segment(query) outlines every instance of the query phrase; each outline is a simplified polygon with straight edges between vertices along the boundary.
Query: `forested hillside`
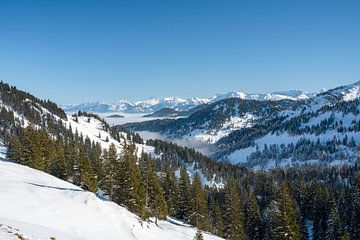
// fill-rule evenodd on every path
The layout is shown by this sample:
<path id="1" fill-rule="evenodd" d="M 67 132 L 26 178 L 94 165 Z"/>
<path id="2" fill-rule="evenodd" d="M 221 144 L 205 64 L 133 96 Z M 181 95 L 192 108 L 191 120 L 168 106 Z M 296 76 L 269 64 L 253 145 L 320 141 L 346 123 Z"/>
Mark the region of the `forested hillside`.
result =
<path id="1" fill-rule="evenodd" d="M 211 158 L 256 169 L 271 168 L 278 166 L 301 166 L 305 164 L 327 165 L 354 164 L 358 150 L 359 139 L 360 103 L 359 94 L 360 82 L 333 89 L 319 94 L 309 99 L 299 100 L 266 101 L 246 100 L 238 98 L 231 98 L 219 101 L 209 105 L 192 114 L 187 118 L 155 120 L 138 123 L 129 123 L 122 126 L 137 131 L 149 131 L 159 133 L 171 141 L 189 143 L 199 142 L 209 146 L 207 153 Z"/>
<path id="2" fill-rule="evenodd" d="M 113 130 L 98 116 L 88 113 L 80 112 L 71 116 L 59 117 L 56 112 L 48 110 L 42 101 L 35 100 L 17 112 L 2 101 L 9 114 L 7 118 L 1 118 L 2 133 L 0 137 L 8 149 L 7 159 L 46 172 L 90 191 L 96 192 L 101 197 L 112 201 L 136 214 L 141 222 L 152 222 L 156 224 L 170 216 L 201 229 L 229 239 L 360 239 L 360 175 L 359 158 L 352 165 L 319 167 L 304 165 L 300 168 L 277 168 L 266 171 L 256 171 L 227 163 L 215 162 L 193 149 L 158 140 L 143 141 L 135 132 L 127 131 Z M 33 119 L 27 117 L 26 113 L 34 109 L 34 103 L 40 109 Z M 22 93 L 12 89 L 11 98 L 18 99 Z M 262 114 L 270 115 L 274 113 L 264 107 Z M 35 98 L 30 96 L 20 101 L 28 101 Z M 200 240 L 203 233 L 197 232 Z M 291 106 L 293 102 L 283 102 Z M 5 84 L 4 88 L 12 88 Z M 55 110 L 57 105 L 52 105 Z"/>

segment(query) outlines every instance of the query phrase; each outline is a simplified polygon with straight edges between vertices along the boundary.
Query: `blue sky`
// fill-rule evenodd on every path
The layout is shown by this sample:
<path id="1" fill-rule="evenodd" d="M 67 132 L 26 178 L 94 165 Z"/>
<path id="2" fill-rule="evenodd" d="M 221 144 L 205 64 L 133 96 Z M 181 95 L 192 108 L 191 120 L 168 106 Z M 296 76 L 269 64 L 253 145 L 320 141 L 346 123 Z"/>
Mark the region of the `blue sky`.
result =
<path id="1" fill-rule="evenodd" d="M 112 102 L 121 99 L 143 99 L 153 96 L 161 97 L 175 95 L 184 97 L 199 96 L 210 96 L 216 93 L 238 90 L 249 92 L 265 92 L 278 90 L 301 89 L 311 91 L 338 86 L 360 80 L 360 1 L 323 1 L 291 0 L 261 1 L 221 0 L 106 1 L 69 1 L 33 1 L 0 0 L 0 79 L 33 93 L 42 98 L 49 98 L 63 104 L 98 100 Z"/>

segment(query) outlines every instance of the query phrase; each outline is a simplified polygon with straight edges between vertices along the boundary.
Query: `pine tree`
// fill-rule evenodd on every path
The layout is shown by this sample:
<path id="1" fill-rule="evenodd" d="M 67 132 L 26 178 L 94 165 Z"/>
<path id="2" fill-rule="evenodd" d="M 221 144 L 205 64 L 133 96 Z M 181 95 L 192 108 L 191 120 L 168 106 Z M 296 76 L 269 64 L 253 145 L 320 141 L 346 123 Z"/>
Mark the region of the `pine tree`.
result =
<path id="1" fill-rule="evenodd" d="M 175 216 L 176 212 L 178 195 L 177 182 L 176 177 L 174 171 L 171 170 L 169 166 L 165 166 L 165 167 L 161 181 L 162 186 L 164 193 L 165 198 L 168 208 L 168 212 L 170 216 Z"/>
<path id="2" fill-rule="evenodd" d="M 118 187 L 117 183 L 117 179 L 119 172 L 118 172 L 120 167 L 117 150 L 115 145 L 111 144 L 108 150 L 105 150 L 103 154 L 103 170 L 105 174 L 103 182 L 103 188 L 106 193 L 109 197 L 115 201 L 114 196 L 115 192 L 116 192 Z"/>
<path id="3" fill-rule="evenodd" d="M 142 181 L 141 175 L 137 166 L 136 161 L 135 149 L 135 145 L 129 145 L 125 144 L 123 152 L 120 156 L 120 163 L 119 174 L 117 180 L 119 187 L 115 194 L 119 204 L 126 206 L 130 210 L 137 214 L 142 218 L 146 218 L 146 213 L 145 209 L 146 201 L 146 195 L 144 187 Z"/>
<path id="4" fill-rule="evenodd" d="M 32 168 L 39 169 L 37 170 L 45 171 L 46 169 L 46 164 L 45 159 L 42 158 L 41 150 L 40 145 L 40 141 L 39 136 L 32 126 L 28 126 L 25 130 L 23 135 L 22 136 L 21 140 L 23 147 L 23 156 L 24 160 L 23 164 L 24 164 Z"/>
<path id="5" fill-rule="evenodd" d="M 260 235 L 260 230 L 261 222 L 260 215 L 260 211 L 256 198 L 254 194 L 250 194 L 247 206 L 246 215 L 246 232 L 248 236 L 251 236 L 251 239 L 257 240 L 258 239 L 262 239 Z"/>
<path id="6" fill-rule="evenodd" d="M 330 212 L 327 223 L 327 226 L 324 239 L 327 240 L 341 240 L 342 238 L 341 224 L 338 211 L 335 206 L 333 206 Z"/>
<path id="7" fill-rule="evenodd" d="M 7 158 L 21 164 L 23 164 L 22 149 L 22 145 L 20 141 L 18 136 L 16 134 L 12 134 L 10 137 L 9 141 L 7 154 Z"/>
<path id="8" fill-rule="evenodd" d="M 191 202 L 190 185 L 190 181 L 189 176 L 186 169 L 184 165 L 182 165 L 180 169 L 180 177 L 178 183 L 178 197 L 177 210 L 176 217 L 180 219 L 187 220 L 191 213 Z"/>
<path id="9" fill-rule="evenodd" d="M 242 240 L 246 239 L 246 236 L 244 228 L 244 221 L 243 206 L 240 200 L 239 194 L 238 187 L 234 178 L 229 179 L 225 189 L 225 207 L 224 218 L 225 236 L 227 239 L 238 240 Z"/>
<path id="10" fill-rule="evenodd" d="M 209 230 L 209 214 L 207 206 L 207 202 L 205 192 L 201 184 L 200 176 L 197 172 L 194 176 L 193 181 L 191 187 L 191 195 L 192 193 L 191 200 L 192 212 L 188 218 L 190 223 L 194 225 L 203 230 Z"/>
<path id="11" fill-rule="evenodd" d="M 74 181 L 75 184 L 78 185 L 86 190 L 94 192 L 96 192 L 98 188 L 96 177 L 92 170 L 90 160 L 86 154 L 83 148 L 80 148 L 76 157 L 77 167 L 75 170 L 76 171 Z"/>
<path id="12" fill-rule="evenodd" d="M 198 227 L 196 234 L 194 238 L 194 240 L 204 240 L 202 233 L 202 232 Z"/>
<path id="13" fill-rule="evenodd" d="M 155 217 L 155 222 L 157 226 L 158 219 L 164 219 L 167 215 L 167 208 L 165 198 L 159 181 L 156 174 L 153 161 L 149 155 L 142 153 L 139 163 L 140 173 L 141 171 L 146 197 L 146 205 L 147 213 L 151 216 Z"/>
<path id="14" fill-rule="evenodd" d="M 222 214 L 221 209 L 219 203 L 220 202 L 219 199 L 215 199 L 215 196 L 213 195 L 212 194 L 210 204 L 211 210 L 212 228 L 212 232 L 219 236 L 223 236 L 223 230 L 224 226 Z"/>
<path id="15" fill-rule="evenodd" d="M 274 240 L 278 239 L 281 240 L 301 240 L 300 230 L 297 218 L 297 208 L 289 192 L 288 188 L 287 183 L 282 183 L 280 187 L 279 198 L 279 215 L 277 220 L 276 227 L 272 234 Z"/>
<path id="16" fill-rule="evenodd" d="M 49 169 L 50 173 L 51 174 L 55 176 L 64 180 L 68 180 L 69 172 L 68 174 L 69 166 L 69 165 L 65 158 L 65 152 L 63 144 L 60 140 L 56 143 L 56 147 L 54 159 L 51 161 L 50 170 Z"/>

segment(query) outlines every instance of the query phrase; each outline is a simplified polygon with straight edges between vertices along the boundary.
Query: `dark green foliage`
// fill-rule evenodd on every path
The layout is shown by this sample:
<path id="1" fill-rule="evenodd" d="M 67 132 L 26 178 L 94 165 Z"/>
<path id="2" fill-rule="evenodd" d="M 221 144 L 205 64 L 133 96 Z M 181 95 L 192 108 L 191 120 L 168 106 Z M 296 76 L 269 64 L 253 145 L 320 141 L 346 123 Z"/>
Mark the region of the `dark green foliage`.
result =
<path id="1" fill-rule="evenodd" d="M 245 240 L 246 236 L 244 226 L 244 221 L 243 204 L 240 200 L 238 186 L 235 179 L 231 178 L 228 183 L 225 190 L 225 199 L 224 218 L 225 236 L 227 239 L 240 240 Z"/>
<path id="2" fill-rule="evenodd" d="M 135 145 L 125 145 L 123 153 L 120 156 L 120 162 L 119 173 L 117 181 L 119 186 L 118 190 L 115 194 L 117 199 L 119 203 L 127 207 L 132 211 L 138 214 L 140 217 L 145 218 L 146 216 L 146 193 L 142 181 L 142 177 L 136 163 L 137 159 L 135 153 Z"/>
<path id="3" fill-rule="evenodd" d="M 198 229 L 194 238 L 194 240 L 204 240 L 202 233 L 200 229 Z"/>
<path id="4" fill-rule="evenodd" d="M 248 201 L 245 208 L 245 212 L 246 218 L 245 227 L 247 235 L 247 236 L 251 236 L 251 239 L 255 240 L 259 240 L 262 239 L 261 235 L 261 222 L 260 209 L 258 205 L 256 197 L 254 194 L 250 194 Z"/>
<path id="5" fill-rule="evenodd" d="M 278 211 L 279 211 L 276 215 L 276 219 L 274 219 L 275 223 L 275 226 L 272 231 L 272 236 L 274 240 L 278 239 L 281 240 L 301 240 L 300 229 L 298 222 L 297 207 L 294 202 L 291 196 L 286 182 L 281 184 L 278 201 Z"/>
<path id="6" fill-rule="evenodd" d="M 178 196 L 177 179 L 176 179 L 174 171 L 172 171 L 170 167 L 166 165 L 164 169 L 163 174 L 161 180 L 162 188 L 164 192 L 165 199 L 168 207 L 168 211 L 169 215 L 174 216 L 176 215 L 177 203 Z"/>
<path id="7" fill-rule="evenodd" d="M 165 199 L 163 191 L 161 187 L 160 182 L 156 174 L 153 161 L 149 155 L 143 153 L 139 161 L 139 166 L 142 177 L 146 195 L 146 204 L 147 214 L 152 217 L 156 217 L 155 218 L 156 225 L 158 219 L 165 219 L 168 213 Z"/>
<path id="8" fill-rule="evenodd" d="M 178 183 L 178 198 L 176 216 L 180 219 L 188 220 L 192 212 L 191 203 L 190 182 L 189 176 L 186 169 L 184 165 L 182 165 L 180 169 L 180 177 Z"/>
<path id="9" fill-rule="evenodd" d="M 199 175 L 200 174 L 196 173 L 193 178 L 193 180 L 191 186 L 191 198 L 192 212 L 188 218 L 189 222 L 193 225 L 197 226 L 199 229 L 206 230 L 208 231 L 210 228 L 210 224 L 208 207 L 206 195 L 204 190 L 201 184 L 201 180 Z"/>
<path id="10" fill-rule="evenodd" d="M 211 193 L 211 194 L 209 206 L 210 210 L 211 230 L 214 233 L 219 236 L 223 236 L 224 223 L 223 222 L 223 215 L 220 206 L 220 201 L 217 190 L 216 190 Z"/>
<path id="11" fill-rule="evenodd" d="M 103 171 L 105 175 L 102 182 L 102 187 L 105 192 L 109 197 L 115 201 L 116 201 L 115 192 L 119 191 L 118 179 L 119 175 L 120 163 L 116 147 L 114 144 L 111 144 L 108 150 L 104 150 L 102 158 L 103 160 Z"/>

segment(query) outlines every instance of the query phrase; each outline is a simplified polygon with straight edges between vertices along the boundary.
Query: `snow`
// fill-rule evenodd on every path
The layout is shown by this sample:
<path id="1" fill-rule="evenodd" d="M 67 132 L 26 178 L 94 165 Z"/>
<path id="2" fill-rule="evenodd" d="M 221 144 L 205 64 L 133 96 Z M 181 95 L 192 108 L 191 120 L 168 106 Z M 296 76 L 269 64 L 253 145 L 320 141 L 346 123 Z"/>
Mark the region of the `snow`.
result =
<path id="1" fill-rule="evenodd" d="M 68 129 L 69 129 L 71 125 L 71 128 L 74 134 L 77 132 L 80 136 L 82 134 L 84 138 L 88 137 L 91 142 L 99 143 L 103 149 L 108 149 L 112 143 L 114 144 L 119 152 L 121 152 L 123 148 L 123 143 L 125 140 L 121 138 L 121 143 L 113 138 L 110 133 L 109 133 L 103 129 L 104 125 L 101 121 L 92 117 L 89 118 L 84 116 L 79 116 L 77 123 L 72 116 L 68 115 L 68 121 L 63 121 Z M 154 152 L 154 147 L 136 143 L 137 154 L 140 158 L 142 152 L 149 154 L 153 157 L 157 158 L 158 156 Z M 87 121 L 90 119 L 90 122 Z M 105 140 L 108 139 L 108 141 Z"/>
<path id="2" fill-rule="evenodd" d="M 346 101 L 352 101 L 360 97 L 360 91 L 359 86 L 355 86 L 351 88 L 343 95 L 343 100 Z"/>
<path id="3" fill-rule="evenodd" d="M 354 140 L 358 145 L 360 142 L 360 135 L 356 132 L 348 132 L 340 133 L 336 130 L 332 130 L 318 136 L 314 134 L 292 135 L 286 133 L 278 134 L 268 134 L 261 138 L 255 140 L 255 145 L 257 145 L 259 150 L 263 150 L 265 145 L 275 144 L 279 145 L 284 144 L 286 145 L 292 143 L 296 144 L 300 139 L 306 139 L 315 142 L 318 140 L 322 143 L 332 140 L 335 136 L 338 139 L 343 139 L 347 135 L 349 139 L 354 138 Z M 256 147 L 248 147 L 250 148 L 240 149 L 235 151 L 227 156 L 230 163 L 235 164 L 247 164 L 247 157 L 252 153 L 256 151 Z M 275 164 L 275 161 L 269 161 L 263 166 L 255 166 L 254 169 L 268 169 L 281 166 L 284 167 L 297 165 L 312 164 L 317 164 L 320 162 L 317 160 L 310 160 L 301 162 L 297 161 L 293 161 L 290 159 L 283 159 L 280 164 Z M 351 164 L 355 160 L 356 156 L 352 151 L 348 151 L 349 156 L 347 161 L 339 160 L 335 160 L 330 163 L 331 166 L 335 166 L 347 164 Z M 343 151 L 348 149 L 344 148 Z"/>
<path id="4" fill-rule="evenodd" d="M 213 175 L 212 179 L 208 180 L 201 170 L 202 169 L 195 169 L 195 163 L 191 164 L 184 163 L 185 166 L 188 174 L 190 174 L 189 175 L 191 182 L 197 172 L 198 176 L 199 174 L 200 180 L 203 186 L 212 187 L 219 189 L 225 188 L 224 187 L 225 185 L 223 181 L 216 181 L 216 174 Z M 176 177 L 179 178 L 180 176 L 180 167 L 175 173 Z"/>
<path id="5" fill-rule="evenodd" d="M 230 154 L 227 158 L 228 159 L 230 163 L 235 164 L 244 164 L 247 162 L 247 158 L 251 153 L 256 151 L 256 148 L 254 147 L 250 147 L 246 148 L 237 150 Z"/>
<path id="6" fill-rule="evenodd" d="M 305 220 L 305 224 L 309 238 L 309 240 L 313 240 L 313 225 L 314 225 L 313 221 L 309 220 Z"/>
<path id="7" fill-rule="evenodd" d="M 220 139 L 228 135 L 232 132 L 239 129 L 243 128 L 247 128 L 253 126 L 253 122 L 255 121 L 256 117 L 249 113 L 247 113 L 243 116 L 237 116 L 238 114 L 237 113 L 234 117 L 233 115 L 229 120 L 225 122 L 219 130 L 210 130 L 210 131 L 207 129 L 209 122 L 205 123 L 202 127 L 204 128 L 200 129 L 196 129 L 192 131 L 189 135 L 185 136 L 183 140 L 195 140 L 201 142 L 211 143 L 215 143 Z"/>
<path id="8" fill-rule="evenodd" d="M 111 112 L 134 113 L 151 113 L 164 108 L 171 108 L 179 110 L 188 110 L 196 106 L 203 104 L 212 103 L 228 98 L 235 98 L 253 100 L 261 100 L 259 101 L 270 100 L 275 101 L 287 99 L 292 100 L 301 100 L 308 99 L 316 94 L 314 94 L 299 90 L 290 90 L 290 91 L 256 94 L 250 94 L 240 91 L 229 92 L 224 94 L 217 94 L 208 98 L 194 97 L 187 99 L 174 96 L 161 98 L 152 97 L 146 100 L 133 101 L 125 100 L 121 100 L 115 103 L 108 103 L 98 102 L 67 105 L 62 107 L 68 112 L 75 112 L 79 110 L 90 112 L 98 112 L 107 113 Z"/>
<path id="9" fill-rule="evenodd" d="M 159 221 L 159 227 L 151 223 L 141 223 L 137 217 L 122 207 L 112 202 L 100 199 L 94 194 L 83 190 L 76 186 L 39 171 L 7 161 L 0 161 L 0 225 L 0 238 L 6 240 L 16 239 L 14 233 L 18 232 L 32 240 L 54 238 L 64 240 L 103 240 L 122 239 L 126 240 L 145 239 L 152 240 L 175 239 L 194 239 L 196 229 L 183 224 L 177 224 L 172 221 Z M 221 239 L 209 234 L 204 234 L 204 238 L 208 240 Z M 9 227 L 14 229 L 11 234 L 6 231 Z"/>
<path id="10" fill-rule="evenodd" d="M 357 82 L 352 84 L 351 84 L 339 87 L 328 91 L 330 94 L 339 95 L 342 99 L 344 101 L 352 101 L 360 97 L 360 81 Z"/>
<path id="11" fill-rule="evenodd" d="M 82 116 L 78 117 L 78 122 L 76 122 L 74 118 L 70 115 L 67 115 L 68 119 L 65 123 L 67 128 L 69 129 L 71 125 L 71 127 L 74 135 L 77 131 L 80 137 L 81 133 L 84 137 L 89 137 L 89 139 L 93 142 L 98 143 L 104 148 L 109 148 L 111 144 L 115 144 L 116 147 L 121 151 L 122 147 L 121 143 L 112 138 L 110 134 L 104 130 L 103 129 L 103 123 L 96 119 L 91 117 L 89 123 L 88 121 L 89 117 Z M 110 140 L 107 143 L 106 139 Z"/>

